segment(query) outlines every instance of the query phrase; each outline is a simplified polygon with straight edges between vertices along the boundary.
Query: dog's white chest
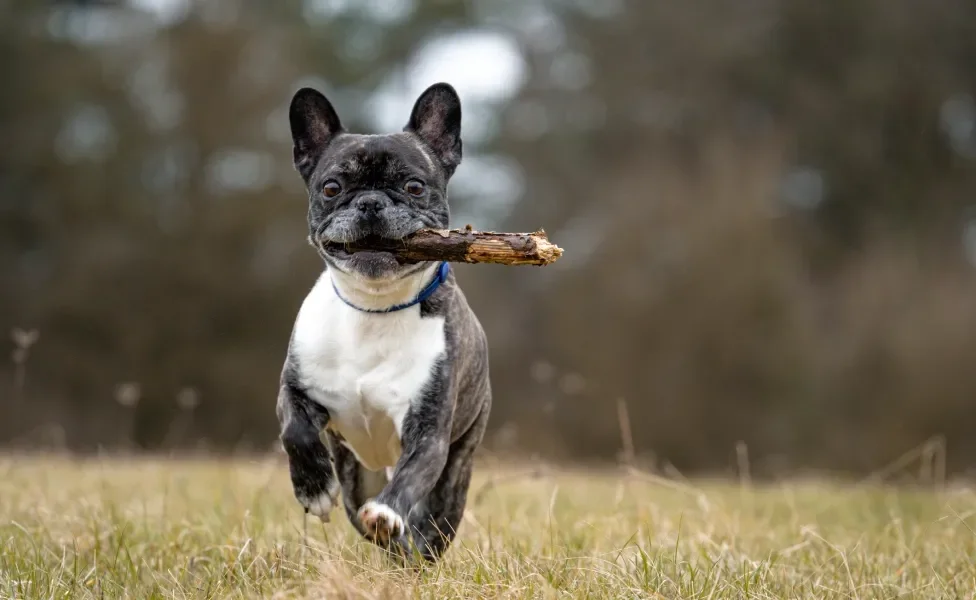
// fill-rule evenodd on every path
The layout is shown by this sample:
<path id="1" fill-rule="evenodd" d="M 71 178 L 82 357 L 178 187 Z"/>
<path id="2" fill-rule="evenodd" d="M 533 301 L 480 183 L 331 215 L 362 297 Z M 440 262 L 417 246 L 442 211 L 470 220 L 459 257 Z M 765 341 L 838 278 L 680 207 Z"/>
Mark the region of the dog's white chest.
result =
<path id="1" fill-rule="evenodd" d="M 418 306 L 392 313 L 372 314 L 358 311 L 343 303 L 333 290 L 329 275 L 324 274 L 303 302 L 296 323 L 291 350 L 301 379 L 311 399 L 323 405 L 330 412 L 330 427 L 336 430 L 366 468 L 373 470 L 394 466 L 400 455 L 400 441 L 403 421 L 411 402 L 419 398 L 432 375 L 433 368 L 445 351 L 444 319 L 436 317 L 421 318 Z"/>

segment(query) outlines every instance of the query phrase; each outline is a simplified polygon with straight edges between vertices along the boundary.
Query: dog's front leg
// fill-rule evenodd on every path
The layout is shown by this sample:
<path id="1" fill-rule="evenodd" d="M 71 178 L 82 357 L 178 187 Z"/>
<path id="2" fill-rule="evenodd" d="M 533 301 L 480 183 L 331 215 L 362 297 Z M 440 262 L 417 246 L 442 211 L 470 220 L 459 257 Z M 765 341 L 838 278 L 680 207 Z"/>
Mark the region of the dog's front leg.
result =
<path id="1" fill-rule="evenodd" d="M 413 403 L 405 416 L 401 429 L 401 455 L 387 484 L 378 496 L 368 501 L 360 508 L 359 517 L 366 532 L 378 543 L 385 546 L 393 541 L 405 546 L 408 518 L 416 505 L 427 498 L 440 477 L 448 458 L 453 412 L 450 389 L 450 372 L 447 361 L 442 361 L 435 370 L 435 374 L 422 397 Z"/>
<path id="2" fill-rule="evenodd" d="M 327 523 L 332 508 L 337 504 L 339 485 L 333 469 L 330 450 L 322 441 L 320 433 L 328 423 L 329 415 L 326 409 L 308 398 L 305 391 L 284 381 L 279 391 L 277 414 L 280 426 L 280 439 L 288 458 L 290 475 L 295 496 L 307 513 L 311 513 Z"/>

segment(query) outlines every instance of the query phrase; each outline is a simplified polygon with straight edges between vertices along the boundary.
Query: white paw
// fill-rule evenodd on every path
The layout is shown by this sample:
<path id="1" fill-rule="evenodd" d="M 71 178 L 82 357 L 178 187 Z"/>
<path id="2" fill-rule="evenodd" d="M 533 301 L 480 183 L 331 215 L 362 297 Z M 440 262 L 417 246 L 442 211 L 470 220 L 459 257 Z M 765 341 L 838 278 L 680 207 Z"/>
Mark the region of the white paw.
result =
<path id="1" fill-rule="evenodd" d="M 358 512 L 358 516 L 366 532 L 375 540 L 383 544 L 387 544 L 392 540 L 397 538 L 405 531 L 403 519 L 391 508 L 387 505 L 370 500 L 365 503 Z"/>
<path id="2" fill-rule="evenodd" d="M 305 508 L 307 512 L 317 517 L 324 522 L 329 522 L 330 518 L 329 514 L 336 505 L 328 494 L 323 493 L 312 499 L 304 499 L 300 502 Z"/>
<path id="3" fill-rule="evenodd" d="M 330 522 L 330 512 L 337 506 L 338 494 L 338 483 L 330 486 L 328 490 L 313 497 L 298 497 L 299 502 L 307 512 L 317 517 L 323 522 Z"/>

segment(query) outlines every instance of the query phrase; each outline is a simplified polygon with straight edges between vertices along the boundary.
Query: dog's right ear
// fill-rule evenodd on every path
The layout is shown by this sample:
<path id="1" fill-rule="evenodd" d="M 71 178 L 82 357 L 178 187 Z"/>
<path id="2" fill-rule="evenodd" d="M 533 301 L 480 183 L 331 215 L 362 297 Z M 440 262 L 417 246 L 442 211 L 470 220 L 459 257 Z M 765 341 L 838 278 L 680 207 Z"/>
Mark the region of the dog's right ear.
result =
<path id="1" fill-rule="evenodd" d="M 294 165 L 304 179 L 308 180 L 323 151 L 334 137 L 344 130 L 333 106 L 323 94 L 311 88 L 302 88 L 295 93 L 290 105 L 289 118 L 293 143 L 293 155 Z"/>
<path id="2" fill-rule="evenodd" d="M 459 96 L 452 86 L 443 82 L 432 85 L 424 91 L 414 104 L 408 123 L 403 130 L 415 133 L 435 154 L 450 178 L 460 163 L 462 156 L 461 127 L 461 105 Z"/>

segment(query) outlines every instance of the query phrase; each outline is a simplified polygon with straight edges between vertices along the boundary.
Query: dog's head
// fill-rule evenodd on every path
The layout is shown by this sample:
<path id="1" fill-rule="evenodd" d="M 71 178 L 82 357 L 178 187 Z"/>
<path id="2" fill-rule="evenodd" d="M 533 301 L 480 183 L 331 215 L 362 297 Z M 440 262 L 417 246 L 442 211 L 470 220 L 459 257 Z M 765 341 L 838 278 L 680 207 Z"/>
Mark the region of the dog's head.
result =
<path id="1" fill-rule="evenodd" d="M 423 228 L 447 228 L 449 219 L 447 183 L 462 159 L 460 99 L 452 86 L 440 82 L 428 88 L 417 100 L 402 132 L 380 135 L 363 135 L 346 132 L 333 106 L 325 96 L 309 87 L 299 90 L 292 99 L 289 116 L 294 146 L 294 162 L 306 185 L 309 198 L 308 220 L 311 240 L 330 266 L 371 279 L 394 279 L 418 269 L 421 265 L 403 266 L 388 252 L 347 252 L 343 245 L 373 237 L 398 241 Z"/>

